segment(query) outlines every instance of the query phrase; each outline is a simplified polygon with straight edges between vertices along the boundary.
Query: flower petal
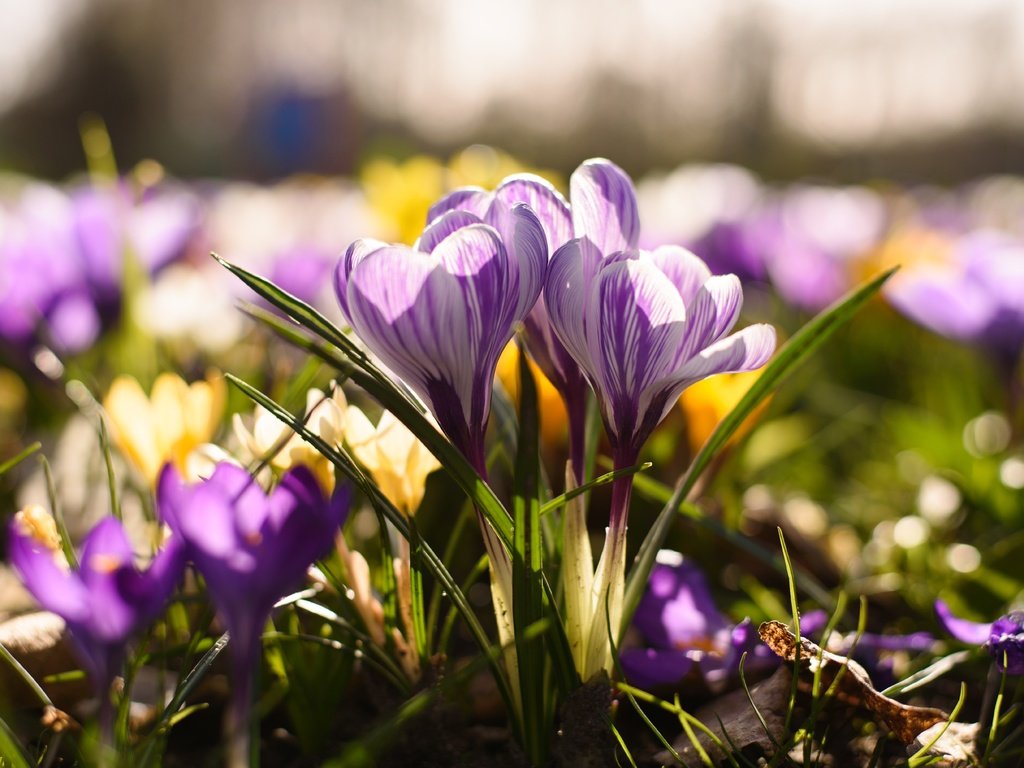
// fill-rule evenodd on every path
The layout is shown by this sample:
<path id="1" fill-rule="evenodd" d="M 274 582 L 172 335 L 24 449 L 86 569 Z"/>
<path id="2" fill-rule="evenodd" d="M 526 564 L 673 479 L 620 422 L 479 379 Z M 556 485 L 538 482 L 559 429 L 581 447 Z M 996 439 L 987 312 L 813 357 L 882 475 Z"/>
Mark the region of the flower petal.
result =
<path id="1" fill-rule="evenodd" d="M 719 632 L 728 626 L 728 622 L 715 605 L 703 573 L 697 566 L 673 552 L 661 551 L 658 555 L 658 561 L 652 570 L 648 583 L 648 587 L 639 604 L 633 622 L 652 646 L 665 649 L 703 648 Z M 668 556 L 674 556 L 675 562 L 668 560 Z"/>
<path id="2" fill-rule="evenodd" d="M 992 628 L 992 623 L 975 622 L 955 616 L 945 602 L 937 599 L 934 605 L 936 615 L 940 624 L 950 635 L 964 643 L 975 645 L 982 645 L 989 641 Z"/>
<path id="3" fill-rule="evenodd" d="M 492 199 L 492 194 L 480 187 L 468 186 L 453 190 L 435 203 L 428 209 L 427 220 L 428 224 L 433 222 L 441 216 L 450 211 L 456 210 L 469 211 L 482 219 Z"/>
<path id="4" fill-rule="evenodd" d="M 681 363 L 687 361 L 695 354 L 721 339 L 737 322 L 743 301 L 743 289 L 736 275 L 712 276 L 700 287 L 692 301 L 686 305 L 687 320 L 684 344 L 679 350 L 677 360 Z"/>
<path id="5" fill-rule="evenodd" d="M 620 660 L 625 676 L 629 683 L 644 690 L 677 685 L 693 668 L 696 662 L 683 651 L 673 650 L 643 649 L 631 648 L 621 651 Z"/>
<path id="6" fill-rule="evenodd" d="M 650 257 L 659 268 L 672 282 L 675 286 L 687 308 L 689 308 L 700 289 L 712 275 L 711 271 L 705 262 L 687 249 L 676 245 L 663 245 L 651 252 Z"/>
<path id="7" fill-rule="evenodd" d="M 636 249 L 639 236 L 639 220 L 636 197 L 632 182 L 622 169 L 607 160 L 598 158 L 586 161 L 574 172 L 570 180 L 570 193 L 574 233 L 595 248 L 599 254 L 606 255 L 619 251 Z"/>
<path id="8" fill-rule="evenodd" d="M 587 300 L 589 280 L 584 267 L 584 257 L 580 242 L 577 238 L 570 241 L 556 251 L 550 261 L 544 290 L 546 310 L 557 337 L 577 362 L 585 369 L 590 368 L 585 329 Z"/>
<path id="9" fill-rule="evenodd" d="M 24 584 L 42 607 L 60 615 L 66 620 L 80 622 L 86 620 L 91 613 L 88 593 L 78 576 L 57 561 L 60 555 L 37 541 L 23 529 L 16 519 L 8 526 L 8 560 L 17 571 Z"/>
<path id="10" fill-rule="evenodd" d="M 526 203 L 537 217 L 545 232 L 549 255 L 573 237 L 573 228 L 569 205 L 563 196 L 546 180 L 533 174 L 517 174 L 508 177 L 496 188 L 494 195 L 495 204 L 503 204 L 508 208 L 517 203 Z"/>
<path id="11" fill-rule="evenodd" d="M 348 283 L 352 270 L 368 255 L 387 246 L 384 242 L 371 239 L 360 239 L 353 242 L 339 261 L 334 272 L 334 285 L 337 298 L 346 321 L 351 322 L 348 307 Z"/>
<path id="12" fill-rule="evenodd" d="M 414 250 L 430 253 L 446 238 L 454 232 L 469 225 L 481 223 L 481 218 L 470 212 L 463 210 L 452 210 L 431 221 L 413 246 Z"/>
<path id="13" fill-rule="evenodd" d="M 711 345 L 688 360 L 673 376 L 683 387 L 714 374 L 748 371 L 761 367 L 769 360 L 775 349 L 776 336 L 774 328 L 765 324 L 754 324 Z"/>
<path id="14" fill-rule="evenodd" d="M 602 269 L 590 291 L 587 316 L 597 321 L 586 329 L 589 357 L 593 367 L 589 372 L 598 386 L 602 410 L 614 445 L 638 449 L 656 423 L 647 425 L 645 416 L 652 410 L 651 385 L 671 373 L 682 340 L 685 323 L 685 308 L 675 288 L 660 270 L 646 257 L 610 263 Z M 652 405 L 659 413 L 659 422 L 662 409 L 659 405 Z"/>

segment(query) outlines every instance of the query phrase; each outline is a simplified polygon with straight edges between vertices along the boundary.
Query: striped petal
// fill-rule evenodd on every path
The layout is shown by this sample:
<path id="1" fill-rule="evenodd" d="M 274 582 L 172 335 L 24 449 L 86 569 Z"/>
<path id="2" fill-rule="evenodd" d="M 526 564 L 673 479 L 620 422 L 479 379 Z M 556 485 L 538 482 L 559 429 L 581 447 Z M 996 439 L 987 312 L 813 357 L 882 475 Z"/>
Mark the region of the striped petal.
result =
<path id="1" fill-rule="evenodd" d="M 353 327 L 376 354 L 431 405 L 444 431 L 458 444 L 468 428 L 482 429 L 489 409 L 491 381 L 498 354 L 511 337 L 514 323 L 520 319 L 512 308 L 526 302 L 519 288 L 528 283 L 525 293 L 540 291 L 540 279 L 530 267 L 522 271 L 514 269 L 495 229 L 477 223 L 448 235 L 429 256 L 401 246 L 386 247 L 368 255 L 353 270 L 348 283 L 348 299 Z M 542 254 L 533 254 L 534 263 L 542 267 Z"/>
<path id="2" fill-rule="evenodd" d="M 722 373 L 733 373 L 753 370 L 762 366 L 769 360 L 775 349 L 776 337 L 774 328 L 765 324 L 756 324 L 747 327 L 732 335 L 720 340 L 698 353 L 682 365 L 672 376 L 676 381 L 679 391 L 687 386 L 711 375 Z"/>
<path id="3" fill-rule="evenodd" d="M 474 186 L 468 186 L 453 190 L 431 206 L 428 210 L 427 222 L 431 223 L 444 214 L 450 211 L 456 210 L 469 211 L 482 219 L 491 202 L 493 195 L 480 187 Z"/>
<path id="4" fill-rule="evenodd" d="M 718 341 L 733 327 L 738 319 L 743 301 L 742 285 L 736 275 L 711 276 L 699 289 L 693 300 L 687 304 L 687 323 L 686 338 L 678 354 L 677 360 L 682 364 L 699 351 Z"/>
<path id="5" fill-rule="evenodd" d="M 639 236 L 639 218 L 635 192 L 629 176 L 616 165 L 605 159 L 592 159 L 583 163 L 573 174 L 570 180 L 570 193 L 574 234 L 582 238 L 600 254 L 605 255 L 620 251 L 636 249 Z"/>
<path id="6" fill-rule="evenodd" d="M 639 435 L 644 417 L 651 408 L 651 385 L 664 378 L 673 368 L 678 348 L 682 342 L 686 316 L 685 308 L 674 286 L 649 259 L 641 257 L 612 263 L 600 272 L 589 294 L 587 311 L 588 319 L 596 320 L 586 328 L 589 357 L 593 367 L 592 373 L 602 392 L 601 401 L 603 415 L 613 434 L 613 443 L 638 449 L 646 435 Z"/>
<path id="7" fill-rule="evenodd" d="M 353 268 L 368 255 L 379 249 L 386 247 L 386 243 L 372 239 L 360 239 L 353 242 L 339 261 L 334 271 L 334 287 L 343 315 L 347 321 L 351 323 L 348 306 L 348 282 Z"/>
<path id="8" fill-rule="evenodd" d="M 552 326 L 558 338 L 576 361 L 587 371 L 591 370 L 586 339 L 586 311 L 589 280 L 585 268 L 584 257 L 580 242 L 578 239 L 570 241 L 556 251 L 550 262 L 544 290 L 545 306 Z"/>
<path id="9" fill-rule="evenodd" d="M 666 245 L 656 248 L 650 255 L 651 259 L 672 282 L 676 287 L 685 305 L 689 307 L 700 289 L 712 275 L 711 271 L 705 262 L 687 249 L 676 245 Z"/>
<path id="10" fill-rule="evenodd" d="M 455 231 L 475 223 L 481 223 L 481 218 L 471 212 L 463 210 L 452 210 L 431 221 L 413 246 L 414 250 L 430 253 L 446 238 Z"/>
<path id="11" fill-rule="evenodd" d="M 530 207 L 537 216 L 546 236 L 549 255 L 573 237 L 573 227 L 569 206 L 566 200 L 551 184 L 541 177 L 530 174 L 518 174 L 506 178 L 496 189 L 494 195 L 494 202 L 510 207 L 517 203 L 524 203 Z"/>

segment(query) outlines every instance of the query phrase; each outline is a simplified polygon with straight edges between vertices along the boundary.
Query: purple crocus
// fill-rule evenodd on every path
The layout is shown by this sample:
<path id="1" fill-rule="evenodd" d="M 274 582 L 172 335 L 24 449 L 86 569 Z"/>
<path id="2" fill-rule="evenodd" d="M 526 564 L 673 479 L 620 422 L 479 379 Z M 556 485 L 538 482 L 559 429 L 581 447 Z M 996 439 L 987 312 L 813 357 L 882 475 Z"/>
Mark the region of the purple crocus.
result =
<path id="1" fill-rule="evenodd" d="M 1024 675 L 1024 611 L 1013 611 L 990 623 L 977 622 L 957 617 L 943 600 L 935 600 L 935 611 L 939 622 L 950 635 L 964 643 L 985 647 L 993 658 L 997 671 L 1011 675 Z"/>
<path id="2" fill-rule="evenodd" d="M 248 728 L 253 668 L 259 658 L 262 630 L 276 601 L 303 578 L 310 563 L 330 549 L 335 534 L 347 515 L 350 497 L 348 486 L 342 485 L 328 499 L 312 472 L 301 464 L 285 474 L 269 496 L 243 467 L 221 462 L 208 480 L 186 486 L 171 463 L 165 466 L 158 481 L 157 494 L 158 511 L 185 544 L 186 554 L 200 573 L 231 637 L 233 684 L 229 725 L 232 765 L 248 765 Z"/>
<path id="3" fill-rule="evenodd" d="M 632 465 L 646 439 L 674 405 L 683 388 L 716 373 L 753 370 L 764 364 L 775 349 L 775 331 L 768 325 L 754 325 L 728 337 L 742 307 L 742 288 L 734 275 L 713 276 L 703 261 L 682 247 L 670 245 L 646 252 L 636 248 L 639 231 L 635 197 L 629 176 L 608 160 L 588 160 L 574 173 L 571 182 L 575 231 L 586 233 L 563 245 L 552 258 L 545 287 L 551 321 L 559 338 L 579 365 L 596 393 L 617 465 Z"/>
<path id="4" fill-rule="evenodd" d="M 753 325 L 735 334 L 727 335 L 737 320 L 742 303 L 742 289 L 735 275 L 713 276 L 702 260 L 680 246 L 663 246 L 652 251 L 638 250 L 639 222 L 635 195 L 630 177 L 608 160 L 598 159 L 586 161 L 570 178 L 574 231 L 583 234 L 563 245 L 552 257 L 544 290 L 552 327 L 595 391 L 617 470 L 634 464 L 644 443 L 687 386 L 716 373 L 747 371 L 763 366 L 775 349 L 775 332 L 769 325 Z M 632 483 L 628 475 L 613 482 L 608 536 L 596 573 L 595 606 L 609 606 L 593 614 L 583 673 L 585 679 L 602 668 L 610 671 L 611 660 L 606 615 L 618 626 L 624 580 L 626 527 Z"/>
<path id="5" fill-rule="evenodd" d="M 39 507 L 27 507 L 15 516 L 8 529 L 8 557 L 25 585 L 42 607 L 59 615 L 65 620 L 75 649 L 95 687 L 100 703 L 101 734 L 107 742 L 112 738 L 112 715 L 110 686 L 121 667 L 129 637 L 159 615 L 178 582 L 184 568 L 183 547 L 180 538 L 174 535 L 156 554 L 146 570 L 136 568 L 134 554 L 119 520 L 113 517 L 104 518 L 87 535 L 77 556 L 79 568 L 72 571 L 64 556 L 54 520 Z"/>
<path id="6" fill-rule="evenodd" d="M 976 231 L 959 238 L 945 262 L 924 261 L 912 265 L 896 276 L 886 290 L 887 299 L 900 311 L 916 322 L 943 336 L 988 347 L 1010 369 L 1019 359 L 1024 343 L 1024 243 L 1006 234 L 994 231 Z"/>
<path id="7" fill-rule="evenodd" d="M 450 210 L 431 222 L 413 248 L 360 239 L 350 246 L 335 271 L 335 287 L 342 311 L 364 343 L 429 405 L 441 429 L 483 476 L 484 472 L 484 439 L 497 360 L 518 324 L 529 314 L 540 294 L 547 265 L 546 235 L 538 218 L 527 205 L 517 204 L 503 212 L 499 230 L 468 211 Z"/>
<path id="8" fill-rule="evenodd" d="M 773 653 L 760 642 L 756 630 L 748 618 L 735 625 L 717 610 L 701 569 L 677 552 L 662 550 L 650 575 L 648 586 L 634 616 L 633 625 L 640 633 L 647 647 L 624 649 L 619 657 L 628 682 L 641 688 L 649 689 L 678 685 L 695 672 L 711 690 L 718 690 L 737 672 L 742 653 L 748 653 L 745 671 L 773 666 L 777 661 Z"/>
<path id="9" fill-rule="evenodd" d="M 548 254 L 552 254 L 575 235 L 569 204 L 553 186 L 541 177 L 530 174 L 517 174 L 507 177 L 492 193 L 477 187 L 466 187 L 455 190 L 431 207 L 428 213 L 428 221 L 432 222 L 452 210 L 469 211 L 501 232 L 506 243 L 515 242 L 507 228 L 511 220 L 509 214 L 515 204 L 526 204 L 537 216 L 543 228 Z M 555 335 L 549 319 L 543 292 L 524 322 L 528 349 L 540 368 L 562 397 L 568 415 L 569 453 L 577 485 L 583 484 L 586 416 L 586 396 L 585 381 L 579 366 Z"/>

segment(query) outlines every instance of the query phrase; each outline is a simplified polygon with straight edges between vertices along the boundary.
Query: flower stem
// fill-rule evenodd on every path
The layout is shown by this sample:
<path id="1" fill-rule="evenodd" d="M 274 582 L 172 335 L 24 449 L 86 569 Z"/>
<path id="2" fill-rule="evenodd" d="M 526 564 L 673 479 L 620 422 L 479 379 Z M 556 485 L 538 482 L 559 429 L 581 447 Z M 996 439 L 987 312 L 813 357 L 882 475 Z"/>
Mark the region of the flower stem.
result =
<path id="1" fill-rule="evenodd" d="M 611 655 L 611 643 L 620 625 L 625 582 L 626 540 L 628 514 L 632 488 L 632 475 L 617 477 L 613 482 L 610 514 L 605 543 L 594 578 L 593 599 L 593 618 L 587 646 L 587 662 L 582 673 L 584 681 L 603 670 L 611 674 L 614 666 Z M 632 465 L 636 457 L 616 456 L 615 469 L 621 469 Z"/>
<path id="2" fill-rule="evenodd" d="M 231 673 L 231 691 L 226 723 L 228 749 L 226 765 L 230 768 L 249 768 L 251 757 L 251 715 L 254 669 L 254 661 L 258 656 L 260 634 L 256 634 L 256 641 L 250 643 L 248 648 L 237 647 L 232 655 Z"/>

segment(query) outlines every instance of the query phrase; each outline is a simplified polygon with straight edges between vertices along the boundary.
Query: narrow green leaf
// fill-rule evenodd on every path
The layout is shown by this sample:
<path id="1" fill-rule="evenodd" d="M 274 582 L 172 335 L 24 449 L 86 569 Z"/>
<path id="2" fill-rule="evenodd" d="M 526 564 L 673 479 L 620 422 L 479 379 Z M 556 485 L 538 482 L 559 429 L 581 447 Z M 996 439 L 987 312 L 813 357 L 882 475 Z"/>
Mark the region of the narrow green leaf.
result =
<path id="1" fill-rule="evenodd" d="M 4 720 L 0 717 L 0 766 L 14 768 L 32 768 L 33 762 L 26 753 L 12 730 Z"/>
<path id="2" fill-rule="evenodd" d="M 365 476 L 353 460 L 342 450 L 325 442 L 322 438 L 309 430 L 301 419 L 297 419 L 273 400 L 241 380 L 229 374 L 226 378 L 252 399 L 297 433 L 331 461 L 368 497 L 372 505 L 393 525 L 400 535 L 410 540 L 412 536 L 407 518 L 393 506 L 376 485 Z M 463 592 L 446 567 L 429 545 L 421 537 L 418 548 L 412 555 L 421 559 L 417 565 L 426 569 L 440 584 L 459 612 L 480 648 L 486 652 L 491 648 L 491 643 Z M 489 655 L 492 671 L 509 711 L 514 711 L 513 700 L 503 671 L 497 660 L 497 655 Z"/>
<path id="3" fill-rule="evenodd" d="M 671 499 L 664 507 L 642 543 L 627 581 L 620 634 L 628 627 L 645 589 L 656 555 L 677 515 L 680 505 L 686 498 L 703 472 L 748 416 L 795 367 L 804 360 L 854 315 L 876 293 L 896 270 L 891 269 L 851 292 L 815 317 L 784 344 L 747 393 L 715 429 L 677 484 Z"/>
<path id="4" fill-rule="evenodd" d="M 543 638 L 527 639 L 526 628 L 545 618 L 543 589 L 541 584 L 542 554 L 538 498 L 539 476 L 539 423 L 536 384 L 527 362 L 524 349 L 519 348 L 519 424 L 514 476 L 512 571 L 514 636 L 517 653 L 522 702 L 524 747 L 533 765 L 542 765 L 545 760 L 548 730 L 545 720 L 545 703 Z"/>
<path id="5" fill-rule="evenodd" d="M 21 452 L 1 463 L 0 464 L 0 476 L 5 474 L 27 458 L 41 449 L 41 443 L 37 441 L 24 448 Z"/>
<path id="6" fill-rule="evenodd" d="M 498 534 L 506 548 L 511 548 L 511 516 L 508 511 L 463 455 L 441 434 L 423 412 L 419 404 L 414 402 L 392 379 L 377 368 L 357 349 L 358 356 L 349 356 L 348 348 L 354 345 L 335 329 L 334 333 L 342 337 L 347 346 L 339 350 L 337 345 L 332 346 L 304 335 L 278 316 L 250 305 L 245 311 L 290 342 L 325 361 L 343 373 L 380 403 L 411 431 L 437 459 L 483 514 Z M 289 296 L 275 288 L 273 295 Z M 234 266 L 232 272 L 248 274 Z M 228 375 L 229 380 L 238 381 L 235 377 Z M 287 306 L 291 306 L 285 299 L 281 301 Z"/>
<path id="7" fill-rule="evenodd" d="M 574 498 L 588 492 L 594 488 L 608 484 L 618 478 L 642 472 L 653 466 L 653 462 L 647 461 L 635 465 L 608 472 L 572 490 L 556 496 L 541 506 L 540 512 L 542 516 L 562 507 L 569 501 Z"/>

